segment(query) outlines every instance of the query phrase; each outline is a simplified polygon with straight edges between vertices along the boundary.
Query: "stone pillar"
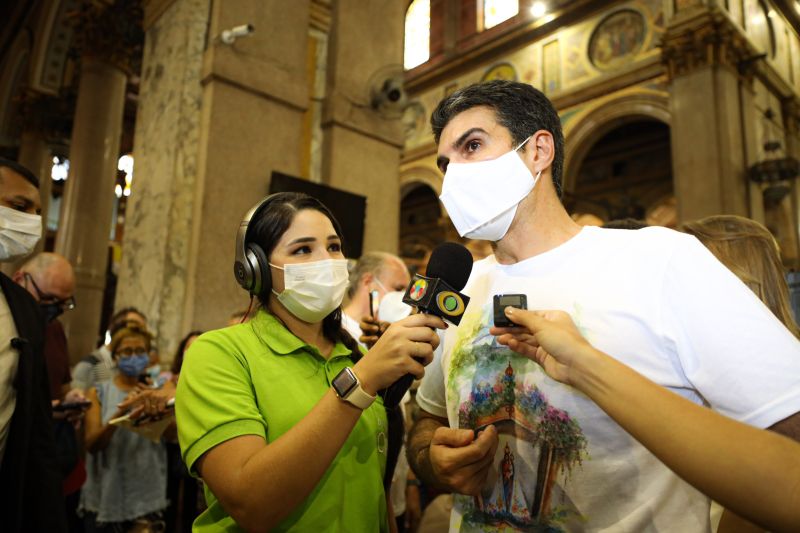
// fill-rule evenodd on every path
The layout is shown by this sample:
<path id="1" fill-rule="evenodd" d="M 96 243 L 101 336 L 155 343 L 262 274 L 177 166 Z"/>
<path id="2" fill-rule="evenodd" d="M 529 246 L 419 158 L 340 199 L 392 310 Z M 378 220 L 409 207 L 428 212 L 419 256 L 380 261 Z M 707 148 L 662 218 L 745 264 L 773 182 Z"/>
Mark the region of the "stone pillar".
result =
<path id="1" fill-rule="evenodd" d="M 393 0 L 376 0 L 369 2 L 354 0 L 340 0 L 334 3 L 328 63 L 328 90 L 322 125 L 325 138 L 323 152 L 323 181 L 332 186 L 367 196 L 364 244 L 364 251 L 383 250 L 396 253 L 399 239 L 399 161 L 404 139 L 399 113 L 392 111 L 382 114 L 371 108 L 370 83 L 381 84 L 385 78 L 394 73 L 402 76 L 404 20 L 406 3 Z M 380 72 L 386 76 L 375 76 Z"/>
<path id="2" fill-rule="evenodd" d="M 52 189 L 51 171 L 52 167 L 52 153 L 43 133 L 37 130 L 26 130 L 22 132 L 18 159 L 21 164 L 36 174 L 40 182 L 41 212 L 43 228 L 42 233 L 42 238 L 37 245 L 34 253 L 38 253 L 44 250 L 45 238 L 50 200 Z"/>
<path id="3" fill-rule="evenodd" d="M 671 138 L 674 180 L 679 220 L 684 221 L 714 214 L 729 214 L 748 215 L 748 184 L 746 176 L 747 164 L 743 132 L 744 114 L 749 112 L 742 103 L 742 81 L 737 68 L 743 60 L 754 55 L 745 38 L 736 29 L 724 14 L 713 8 L 702 8 L 693 4 L 690 16 L 679 11 L 671 21 L 665 34 L 662 51 L 670 79 L 670 99 L 672 119 Z"/>
<path id="4" fill-rule="evenodd" d="M 233 274 L 235 234 L 244 213 L 268 193 L 271 171 L 306 177 L 306 146 L 303 142 L 304 120 L 309 101 L 308 66 L 309 0 L 244 0 L 236 2 L 201 0 L 152 0 L 145 3 L 146 43 L 136 132 L 134 185 L 128 208 L 117 303 L 141 306 L 158 331 L 161 356 L 168 360 L 181 337 L 191 329 L 210 329 L 224 326 L 229 314 L 248 305 L 248 295 L 236 284 Z M 223 30 L 251 23 L 255 32 L 228 45 L 219 38 Z"/>
<path id="5" fill-rule="evenodd" d="M 184 308 L 188 283 L 189 245 L 192 238 L 193 218 L 198 182 L 198 160 L 200 149 L 201 112 L 203 89 L 200 83 L 209 17 L 210 0 L 182 0 L 166 2 L 155 0 L 145 4 L 145 39 L 134 144 L 134 180 L 128 201 L 119 277 L 115 301 L 117 308 L 133 305 L 147 314 L 150 326 L 157 335 L 157 344 L 162 356 L 172 354 L 184 333 Z"/>
<path id="6" fill-rule="evenodd" d="M 57 235 L 56 250 L 70 260 L 75 270 L 76 280 L 76 308 L 61 319 L 70 342 L 70 353 L 73 361 L 90 352 L 97 342 L 106 277 L 109 237 L 111 230 L 114 194 L 127 76 L 120 68 L 98 58 L 84 57 L 82 61 L 76 109 L 70 145 L 70 171 L 66 184 L 62 210 L 62 225 Z"/>
<path id="7" fill-rule="evenodd" d="M 55 250 L 65 256 L 73 265 L 76 278 L 76 309 L 64 315 L 62 321 L 68 338 L 71 361 L 75 362 L 95 348 L 98 340 L 105 286 L 118 160 L 128 73 L 133 70 L 133 64 L 140 53 L 142 12 L 138 0 L 117 0 L 113 2 L 83 2 L 73 18 L 76 27 L 75 46 L 81 58 L 78 91 L 69 148 L 70 170 L 66 183 Z"/>

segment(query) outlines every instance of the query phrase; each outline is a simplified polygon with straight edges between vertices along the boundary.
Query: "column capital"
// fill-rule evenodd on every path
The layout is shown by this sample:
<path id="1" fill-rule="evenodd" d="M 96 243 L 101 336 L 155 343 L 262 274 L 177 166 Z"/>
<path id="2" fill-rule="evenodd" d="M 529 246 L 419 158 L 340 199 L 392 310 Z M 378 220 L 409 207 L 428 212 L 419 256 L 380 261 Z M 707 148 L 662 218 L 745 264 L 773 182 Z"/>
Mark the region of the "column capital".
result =
<path id="1" fill-rule="evenodd" d="M 46 139 L 53 140 L 67 139 L 71 136 L 72 124 L 72 119 L 75 107 L 75 95 L 70 92 L 65 92 L 60 96 L 52 96 L 28 88 L 22 95 L 20 105 L 21 112 L 20 117 L 24 130 L 38 132 Z"/>
<path id="2" fill-rule="evenodd" d="M 71 14 L 71 21 L 76 29 L 75 47 L 82 58 L 90 57 L 110 64 L 129 74 L 138 71 L 144 43 L 143 18 L 142 2 L 138 0 L 84 0 L 77 11 Z"/>
<path id="3" fill-rule="evenodd" d="M 753 61 L 756 57 L 756 52 L 749 43 L 746 37 L 732 22 L 728 17 L 714 6 L 699 9 L 695 7 L 689 16 L 676 16 L 668 27 L 662 39 L 662 60 L 666 67 L 670 80 L 690 73 L 701 68 L 715 66 L 725 67 L 748 79 L 753 79 Z"/>

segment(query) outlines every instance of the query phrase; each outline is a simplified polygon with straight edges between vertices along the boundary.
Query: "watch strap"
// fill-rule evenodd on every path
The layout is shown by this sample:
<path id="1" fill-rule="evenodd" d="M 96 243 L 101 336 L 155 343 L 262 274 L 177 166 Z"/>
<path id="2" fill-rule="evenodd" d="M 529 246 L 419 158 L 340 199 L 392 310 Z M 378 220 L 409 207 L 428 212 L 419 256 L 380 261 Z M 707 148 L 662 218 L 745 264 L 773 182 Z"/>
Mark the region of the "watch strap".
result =
<path id="1" fill-rule="evenodd" d="M 366 409 L 376 400 L 376 396 L 369 394 L 361 388 L 360 382 L 344 399 L 362 410 Z"/>
<path id="2" fill-rule="evenodd" d="M 345 395 L 339 397 L 343 400 L 348 402 L 362 410 L 367 409 L 375 400 L 377 396 L 368 394 L 361 386 L 360 380 L 351 367 L 343 370 L 343 372 L 349 371 L 349 373 L 356 379 L 356 385 Z"/>

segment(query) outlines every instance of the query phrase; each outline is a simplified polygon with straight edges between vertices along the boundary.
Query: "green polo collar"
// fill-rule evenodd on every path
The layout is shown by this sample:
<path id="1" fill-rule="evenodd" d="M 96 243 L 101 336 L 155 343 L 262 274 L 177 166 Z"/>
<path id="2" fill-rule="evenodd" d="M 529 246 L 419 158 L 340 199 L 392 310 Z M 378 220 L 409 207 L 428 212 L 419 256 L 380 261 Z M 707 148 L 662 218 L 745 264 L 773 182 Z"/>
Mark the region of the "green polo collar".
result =
<path id="1" fill-rule="evenodd" d="M 305 350 L 321 357 L 317 348 L 309 345 L 292 333 L 272 314 L 260 309 L 250 323 L 257 336 L 264 342 L 269 339 L 268 348 L 276 354 L 286 355 Z M 339 357 L 348 356 L 352 353 L 341 341 L 337 341 L 332 350 L 329 360 Z"/>

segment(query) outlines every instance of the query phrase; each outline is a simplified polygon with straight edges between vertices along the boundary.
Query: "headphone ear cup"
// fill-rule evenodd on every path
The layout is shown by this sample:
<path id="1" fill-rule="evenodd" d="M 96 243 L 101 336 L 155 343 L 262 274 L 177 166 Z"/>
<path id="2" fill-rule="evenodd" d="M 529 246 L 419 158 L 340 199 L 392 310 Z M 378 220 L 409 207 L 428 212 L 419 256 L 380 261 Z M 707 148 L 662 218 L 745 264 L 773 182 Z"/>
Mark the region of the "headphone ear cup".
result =
<path id="1" fill-rule="evenodd" d="M 265 291 L 271 290 L 272 286 L 271 279 L 271 273 L 268 260 L 263 250 L 258 244 L 251 243 L 247 245 L 247 253 L 252 265 L 254 273 L 254 283 L 250 293 L 256 295 L 260 295 Z"/>

